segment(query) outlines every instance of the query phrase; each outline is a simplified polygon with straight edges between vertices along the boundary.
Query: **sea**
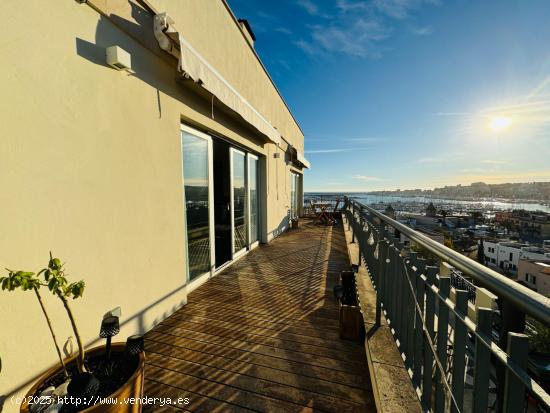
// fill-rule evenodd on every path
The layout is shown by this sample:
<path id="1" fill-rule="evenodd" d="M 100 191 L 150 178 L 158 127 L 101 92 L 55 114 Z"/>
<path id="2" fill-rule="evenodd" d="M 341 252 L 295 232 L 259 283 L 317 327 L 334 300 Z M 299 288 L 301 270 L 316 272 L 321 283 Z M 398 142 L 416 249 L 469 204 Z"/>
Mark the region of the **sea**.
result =
<path id="1" fill-rule="evenodd" d="M 325 200 L 333 200 L 338 197 L 348 196 L 366 205 L 390 204 L 396 209 L 416 209 L 413 207 L 427 204 L 431 202 L 439 209 L 454 207 L 454 209 L 496 211 L 503 211 L 517 209 L 523 209 L 529 211 L 541 211 L 550 213 L 550 202 L 519 200 L 493 199 L 460 200 L 419 196 L 409 196 L 383 195 L 363 193 L 332 193 L 304 192 L 304 201 L 307 205 L 310 199 L 322 201 Z"/>

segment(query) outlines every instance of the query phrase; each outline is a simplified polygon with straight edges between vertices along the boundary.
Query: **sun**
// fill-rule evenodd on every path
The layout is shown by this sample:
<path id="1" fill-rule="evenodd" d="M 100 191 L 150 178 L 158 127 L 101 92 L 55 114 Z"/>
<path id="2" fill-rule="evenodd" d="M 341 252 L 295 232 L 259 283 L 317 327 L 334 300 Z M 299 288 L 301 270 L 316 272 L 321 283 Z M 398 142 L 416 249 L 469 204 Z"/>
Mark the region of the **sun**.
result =
<path id="1" fill-rule="evenodd" d="M 498 132 L 502 131 L 506 129 L 510 126 L 512 122 L 511 118 L 502 116 L 498 117 L 495 117 L 491 119 L 489 125 L 492 130 L 496 132 Z"/>

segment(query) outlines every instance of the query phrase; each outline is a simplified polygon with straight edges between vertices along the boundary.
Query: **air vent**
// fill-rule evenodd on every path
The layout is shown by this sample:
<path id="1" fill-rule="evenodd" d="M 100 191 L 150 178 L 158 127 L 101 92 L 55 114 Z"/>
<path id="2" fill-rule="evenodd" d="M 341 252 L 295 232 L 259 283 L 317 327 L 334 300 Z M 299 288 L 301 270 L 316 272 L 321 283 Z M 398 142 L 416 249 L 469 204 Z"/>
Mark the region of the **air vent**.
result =
<path id="1" fill-rule="evenodd" d="M 128 52 L 121 48 L 117 46 L 111 46 L 106 49 L 106 60 L 107 64 L 114 68 L 118 70 L 126 70 L 131 71 L 131 56 Z"/>

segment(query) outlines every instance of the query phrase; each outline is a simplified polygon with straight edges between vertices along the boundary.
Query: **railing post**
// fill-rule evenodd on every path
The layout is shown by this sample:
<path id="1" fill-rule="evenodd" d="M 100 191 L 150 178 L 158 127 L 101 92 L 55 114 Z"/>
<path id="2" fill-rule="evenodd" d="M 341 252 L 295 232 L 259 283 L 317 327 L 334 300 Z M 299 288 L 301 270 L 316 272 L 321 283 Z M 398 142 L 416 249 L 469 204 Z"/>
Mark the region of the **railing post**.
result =
<path id="1" fill-rule="evenodd" d="M 448 336 L 449 310 L 445 300 L 449 297 L 450 289 L 450 277 L 443 275 L 440 269 L 439 286 L 439 293 L 440 297 L 438 305 L 438 321 L 437 344 L 437 357 L 443 369 L 447 369 L 447 352 Z M 446 388 L 443 383 L 446 378 L 442 376 L 441 372 L 438 368 L 436 371 L 436 385 L 435 408 L 435 413 L 443 413 L 445 409 L 445 396 Z"/>
<path id="2" fill-rule="evenodd" d="M 507 368 L 505 378 L 504 403 L 504 407 L 503 411 L 506 413 L 510 413 L 523 411 L 525 398 L 525 385 Z M 509 332 L 508 335 L 507 352 L 511 360 L 519 367 L 526 370 L 528 359 L 528 336 L 522 334 Z"/>
<path id="3" fill-rule="evenodd" d="M 475 352 L 475 360 L 473 392 L 473 413 L 486 413 L 488 408 L 489 373 L 490 371 L 490 349 L 482 343 L 479 337 L 476 337 Z M 492 309 L 481 307 L 477 309 L 477 323 L 476 332 L 481 336 L 489 343 L 491 342 L 492 326 Z"/>
<path id="4" fill-rule="evenodd" d="M 511 302 L 499 297 L 497 304 L 499 305 L 501 316 L 501 328 L 498 346 L 504 350 L 507 346 L 510 332 L 517 333 L 523 333 L 525 329 L 525 314 Z M 502 411 L 504 403 L 506 368 L 501 363 L 497 363 L 496 369 L 497 379 L 497 397 L 498 411 Z"/>
<path id="5" fill-rule="evenodd" d="M 401 255 L 401 246 L 398 239 L 394 237 L 395 253 L 395 297 L 395 327 L 396 335 L 399 339 L 400 343 L 404 343 L 403 334 L 402 316 L 403 304 L 403 287 L 404 289 L 403 280 L 403 258 Z"/>
<path id="6" fill-rule="evenodd" d="M 431 288 L 435 283 L 436 275 L 438 271 L 438 267 L 430 266 L 426 268 L 426 277 L 427 279 L 425 291 L 426 296 L 425 311 L 425 321 L 427 332 L 432 342 L 434 338 L 434 325 L 435 299 L 433 291 Z M 434 355 L 432 348 L 427 343 L 424 347 L 423 379 L 422 390 L 422 401 L 426 411 L 431 410 L 432 378 L 432 368 Z"/>
<path id="7" fill-rule="evenodd" d="M 407 320 L 408 325 L 407 332 L 407 363 L 409 368 L 413 369 L 415 329 L 414 327 L 416 310 L 415 306 L 416 292 L 415 288 L 416 284 L 413 267 L 416 267 L 417 257 L 417 252 L 410 252 L 409 255 L 407 277 L 408 279 L 406 289 L 408 293 L 407 296 L 407 309 L 408 307 Z M 411 289 L 411 284 L 413 288 Z"/>
<path id="8" fill-rule="evenodd" d="M 379 230 L 378 253 L 378 273 L 376 279 L 377 288 L 376 301 L 376 325 L 379 326 L 381 325 L 381 310 L 382 298 L 385 292 L 385 287 L 386 281 L 385 276 L 387 264 L 387 244 L 385 239 L 384 226 L 382 220 Z"/>
<path id="9" fill-rule="evenodd" d="M 363 206 L 360 206 L 359 215 L 359 227 L 357 236 L 358 244 L 358 265 L 361 266 L 362 262 L 362 249 L 364 242 L 365 244 L 364 236 L 364 232 L 363 228 L 364 228 Z"/>
<path id="10" fill-rule="evenodd" d="M 452 384 L 452 394 L 456 402 L 456 406 L 453 402 L 450 409 L 454 413 L 462 412 L 463 408 L 464 388 L 465 356 L 467 333 L 467 327 L 461 319 L 455 315 L 465 319 L 467 317 L 468 303 L 468 291 L 462 290 L 455 290 L 455 307 L 454 328 L 453 351 Z"/>
<path id="11" fill-rule="evenodd" d="M 423 329 L 424 301 L 424 283 L 421 276 L 423 273 L 426 267 L 424 259 L 416 259 L 415 283 L 416 303 L 420 307 L 419 311 L 415 304 L 414 312 L 415 310 L 415 326 L 414 333 L 415 337 L 414 354 L 413 377 L 413 383 L 416 387 L 420 387 L 421 383 L 421 374 L 424 344 L 423 341 L 424 336 Z"/>
<path id="12" fill-rule="evenodd" d="M 401 298 L 400 326 L 401 330 L 400 335 L 400 342 L 407 359 L 408 360 L 408 346 L 409 316 L 411 309 L 409 302 L 410 294 L 410 287 L 408 281 L 408 270 L 407 268 L 409 256 L 409 252 L 405 248 L 403 244 L 400 244 L 401 249 L 400 258 L 400 278 Z"/>

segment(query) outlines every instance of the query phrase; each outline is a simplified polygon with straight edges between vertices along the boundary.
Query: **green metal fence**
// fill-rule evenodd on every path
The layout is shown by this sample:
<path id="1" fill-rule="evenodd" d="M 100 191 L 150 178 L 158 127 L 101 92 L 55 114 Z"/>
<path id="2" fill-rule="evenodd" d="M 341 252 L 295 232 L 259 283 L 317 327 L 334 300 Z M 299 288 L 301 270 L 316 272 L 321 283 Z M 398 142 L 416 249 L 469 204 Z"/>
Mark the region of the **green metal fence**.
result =
<path id="1" fill-rule="evenodd" d="M 359 262 L 365 263 L 377 293 L 377 323 L 384 316 L 392 332 L 425 411 L 445 412 L 484 411 L 522 412 L 527 409 L 527 393 L 537 402 L 539 411 L 550 411 L 550 396 L 528 371 L 528 336 L 524 334 L 526 314 L 540 321 L 548 327 L 550 323 L 550 300 L 475 262 L 369 207 L 347 198 L 342 212 L 360 250 Z M 474 306 L 468 303 L 468 291 L 451 287 L 450 272 L 457 269 L 475 281 L 477 287 L 483 287 L 497 296 L 496 305 L 488 307 Z M 400 243 L 399 232 L 441 260 L 440 266 L 429 266 L 423 258 Z"/>

